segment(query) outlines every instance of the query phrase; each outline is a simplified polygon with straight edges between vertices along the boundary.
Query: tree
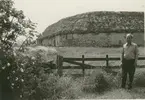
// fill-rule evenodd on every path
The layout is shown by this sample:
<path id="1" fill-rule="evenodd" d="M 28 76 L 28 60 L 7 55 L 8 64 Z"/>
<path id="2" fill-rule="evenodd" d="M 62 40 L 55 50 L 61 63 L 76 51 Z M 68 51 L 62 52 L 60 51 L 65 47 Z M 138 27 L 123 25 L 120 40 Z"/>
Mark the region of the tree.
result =
<path id="1" fill-rule="evenodd" d="M 8 90 L 6 93 L 11 91 L 10 87 L 11 88 L 9 79 L 8 79 L 10 72 L 11 74 L 12 69 L 16 68 L 16 71 L 18 66 L 16 64 L 14 55 L 15 56 L 13 52 L 14 50 L 13 46 L 15 43 L 17 38 L 22 35 L 27 37 L 25 38 L 30 41 L 35 35 L 36 31 L 35 32 L 36 23 L 33 23 L 30 19 L 26 18 L 22 10 L 17 10 L 17 9 L 12 6 L 14 6 L 14 2 L 11 0 L 0 0 L 0 55 L 1 53 L 0 62 L 0 84 L 2 84 L 3 90 Z M 12 98 L 8 95 L 4 97 L 9 97 L 12 100 Z M 4 99 L 3 97 L 2 96 L 2 100 Z M 6 100 L 8 99 L 5 98 L 5 99 Z M 6 94 L 1 94 L 4 95 Z M 1 96 L 0 98 L 1 100 Z"/>
<path id="2" fill-rule="evenodd" d="M 26 18 L 22 10 L 18 10 L 13 7 L 14 2 L 11 0 L 1 0 L 0 3 L 0 41 L 5 45 L 6 49 L 11 48 L 12 48 L 13 44 L 15 43 L 18 36 L 23 35 L 27 37 L 28 38 L 34 38 L 32 37 L 36 34 L 33 33 L 36 33 L 35 28 L 36 23 L 33 23 L 30 19 Z"/>

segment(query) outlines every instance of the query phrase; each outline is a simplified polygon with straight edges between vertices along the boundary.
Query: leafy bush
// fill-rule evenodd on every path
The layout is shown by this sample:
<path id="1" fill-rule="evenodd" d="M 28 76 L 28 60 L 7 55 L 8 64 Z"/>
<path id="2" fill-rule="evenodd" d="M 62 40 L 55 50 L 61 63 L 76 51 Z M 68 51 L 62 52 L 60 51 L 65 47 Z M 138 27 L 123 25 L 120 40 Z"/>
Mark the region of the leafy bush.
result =
<path id="1" fill-rule="evenodd" d="M 38 50 L 38 51 L 29 52 L 20 52 L 16 51 L 16 54 L 14 62 L 15 65 L 13 66 L 9 76 L 9 78 L 16 100 L 18 99 L 21 100 L 39 100 L 48 99 L 52 100 L 63 99 L 72 99 L 77 98 L 78 94 L 77 90 L 75 87 L 75 83 L 73 83 L 73 79 L 69 76 L 65 76 L 59 77 L 55 71 L 52 71 L 49 64 L 47 67 L 47 72 L 45 62 L 46 60 L 44 56 L 43 55 L 47 52 L 43 52 Z M 54 65 L 53 67 L 55 67 Z"/>
<path id="2" fill-rule="evenodd" d="M 141 87 L 145 87 L 145 72 L 141 71 L 136 71 L 134 81 L 134 85 L 137 86 Z"/>
<path id="3" fill-rule="evenodd" d="M 103 73 L 100 73 L 96 75 L 95 81 L 96 83 L 95 88 L 98 92 L 102 92 L 109 88 L 110 83 L 108 82 Z"/>
<path id="4" fill-rule="evenodd" d="M 84 81 L 82 86 L 82 90 L 85 92 L 92 92 L 101 93 L 105 91 L 109 90 L 113 88 L 119 88 L 121 83 L 121 73 L 119 72 L 118 71 L 116 75 L 114 75 L 114 73 L 110 71 L 111 72 L 107 72 L 104 70 L 102 70 L 98 72 L 98 70 L 96 73 L 95 69 L 91 74 L 90 76 L 85 76 Z"/>
<path id="5" fill-rule="evenodd" d="M 107 80 L 105 76 L 104 77 L 104 72 L 96 72 L 98 73 L 92 72 L 92 75 L 90 76 L 85 76 L 84 80 L 83 84 L 84 83 L 82 86 L 83 91 L 88 92 L 94 92 L 99 93 L 103 92 L 109 88 L 110 84 Z"/>

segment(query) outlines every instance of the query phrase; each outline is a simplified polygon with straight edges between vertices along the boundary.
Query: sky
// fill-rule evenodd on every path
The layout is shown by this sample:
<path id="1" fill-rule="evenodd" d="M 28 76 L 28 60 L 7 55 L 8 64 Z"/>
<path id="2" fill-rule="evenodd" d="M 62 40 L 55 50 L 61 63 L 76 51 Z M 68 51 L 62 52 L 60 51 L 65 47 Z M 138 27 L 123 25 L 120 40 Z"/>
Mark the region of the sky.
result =
<path id="1" fill-rule="evenodd" d="M 63 18 L 71 16 L 82 13 L 96 11 L 145 11 L 145 0 L 14 0 L 15 4 L 14 7 L 15 7 L 20 10 L 23 10 L 25 15 L 29 18 L 34 22 L 37 23 L 37 27 L 36 30 L 41 33 L 50 25 L 58 21 Z"/>

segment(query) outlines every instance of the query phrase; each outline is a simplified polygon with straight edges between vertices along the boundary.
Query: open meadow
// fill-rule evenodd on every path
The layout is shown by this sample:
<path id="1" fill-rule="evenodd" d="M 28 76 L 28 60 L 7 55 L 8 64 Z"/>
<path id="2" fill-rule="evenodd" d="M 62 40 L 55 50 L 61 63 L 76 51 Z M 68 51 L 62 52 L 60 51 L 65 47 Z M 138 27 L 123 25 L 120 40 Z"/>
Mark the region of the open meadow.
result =
<path id="1" fill-rule="evenodd" d="M 120 56 L 121 54 L 122 48 L 103 48 L 95 47 L 97 48 L 93 47 L 56 47 L 57 50 L 59 54 L 64 56 L 65 57 L 81 57 L 81 55 L 85 55 L 87 57 L 103 57 L 107 54 L 110 56 Z M 139 47 L 139 56 L 145 56 L 145 47 Z"/>
<path id="2" fill-rule="evenodd" d="M 81 55 L 85 55 L 87 57 L 101 57 L 106 55 L 107 54 L 110 56 L 120 56 L 122 49 L 123 48 L 103 48 L 95 47 L 97 48 L 93 47 L 56 47 L 57 50 L 59 54 L 64 56 L 67 57 L 81 57 Z M 145 52 L 143 51 L 145 51 L 145 47 L 139 47 L 139 56 L 145 56 Z"/>

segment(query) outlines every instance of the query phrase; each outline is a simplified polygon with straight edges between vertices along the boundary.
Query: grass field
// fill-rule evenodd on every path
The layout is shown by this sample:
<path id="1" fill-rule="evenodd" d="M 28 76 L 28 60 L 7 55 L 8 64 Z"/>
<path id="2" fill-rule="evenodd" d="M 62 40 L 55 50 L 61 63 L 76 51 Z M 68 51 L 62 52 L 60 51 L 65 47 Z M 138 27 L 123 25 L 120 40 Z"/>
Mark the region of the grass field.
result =
<path id="1" fill-rule="evenodd" d="M 98 81 L 95 81 L 95 78 L 100 74 L 97 74 L 103 71 L 100 69 L 87 70 L 86 73 L 85 77 L 79 77 L 80 71 L 71 70 L 65 70 L 64 72 L 68 75 L 72 74 L 71 75 L 71 77 L 75 78 L 72 80 L 74 80 L 71 84 L 76 86 L 75 89 L 77 90 L 76 93 L 76 98 L 83 100 L 88 99 L 145 99 L 145 94 L 144 96 L 145 90 L 145 68 L 137 68 L 136 71 L 134 79 L 133 89 L 132 90 L 122 89 L 120 88 L 121 82 L 121 74 L 119 74 L 121 72 L 121 69 L 114 70 L 118 73 L 118 75 L 116 76 L 108 76 L 109 74 L 103 75 L 108 78 L 109 78 L 110 81 L 106 81 L 111 85 L 110 89 L 106 89 L 106 90 L 100 93 L 96 92 L 96 89 L 93 87 L 92 86 Z M 82 86 L 87 90 L 85 91 L 81 90 L 81 92 L 78 92 Z M 115 83 L 113 83 L 114 79 L 116 79 Z M 102 83 L 103 85 L 106 83 Z M 83 86 L 84 85 L 86 86 Z"/>
<path id="2" fill-rule="evenodd" d="M 59 54 L 62 55 L 66 57 L 81 57 L 81 55 L 85 55 L 87 57 L 103 57 L 107 54 L 110 56 L 120 56 L 122 49 L 123 48 L 101 48 L 87 47 L 58 47 L 56 48 Z M 141 56 L 145 55 L 145 48 L 143 47 L 139 47 L 139 55 Z"/>
<path id="3" fill-rule="evenodd" d="M 76 94 L 79 94 L 78 97 L 77 98 L 81 99 L 79 100 L 92 99 L 145 99 L 145 94 L 144 96 L 145 90 L 145 85 L 144 76 L 145 68 L 137 68 L 136 71 L 134 81 L 133 89 L 131 90 L 124 89 L 120 89 L 120 87 L 121 79 L 119 78 L 115 85 L 119 86 L 116 88 L 112 88 L 109 90 L 107 90 L 100 94 L 99 92 L 99 94 L 95 92 L 94 91 L 95 90 L 91 90 L 92 86 L 91 88 L 92 83 L 90 82 L 94 79 L 92 78 L 97 76 L 95 75 L 103 70 L 101 69 L 97 69 L 97 68 L 95 69 L 91 69 L 85 70 L 85 76 L 86 78 L 89 82 L 88 86 L 89 90 L 86 91 L 88 92 L 77 93 L 76 91 Z M 108 54 L 111 57 L 120 57 L 122 48 L 95 48 L 77 47 L 58 47 L 60 48 L 56 48 L 59 54 L 65 57 L 80 57 L 83 55 L 85 55 L 85 57 L 104 57 Z M 82 79 L 81 74 L 82 74 L 82 70 L 72 69 L 66 69 L 62 72 L 66 75 L 70 75 L 79 81 L 83 80 Z M 97 65 L 101 66 L 106 64 L 105 61 L 100 62 L 93 62 L 89 61 L 91 62 L 85 62 L 85 63 L 98 66 Z M 144 53 L 145 48 L 141 47 L 139 47 L 139 56 L 145 56 L 145 51 Z M 119 61 L 112 61 L 108 63 L 111 65 L 119 65 L 122 63 Z M 145 61 L 138 61 L 138 64 L 141 65 L 145 65 Z M 121 68 L 113 70 L 116 72 L 119 73 L 121 72 Z M 66 64 L 65 62 L 65 65 L 69 65 L 71 64 Z M 75 87 L 78 87 L 79 89 L 79 85 Z M 71 83 L 71 84 L 75 84 L 76 85 L 75 83 Z M 111 79 L 112 81 L 114 80 L 112 79 Z M 93 92 L 89 92 L 92 91 L 93 91 Z M 114 77 L 116 77 L 115 75 Z"/>
<path id="4" fill-rule="evenodd" d="M 48 80 L 45 82 L 48 84 L 49 88 L 45 87 L 48 94 L 52 93 L 52 90 L 56 90 L 58 91 L 56 96 L 56 91 L 54 97 L 52 95 L 52 98 L 59 96 L 63 98 L 61 99 L 79 99 L 83 100 L 88 99 L 140 99 L 140 98 L 144 99 L 145 97 L 144 95 L 145 91 L 145 68 L 137 68 L 136 71 L 134 81 L 133 89 L 129 91 L 130 90 L 124 89 L 120 89 L 121 79 L 121 69 L 120 67 L 117 69 L 111 69 L 117 74 L 112 74 L 112 72 L 108 72 L 103 69 L 104 68 L 86 69 L 85 72 L 85 76 L 82 75 L 82 70 L 74 69 L 73 68 L 69 69 L 63 69 L 63 75 L 62 77 L 58 77 L 54 75 L 50 75 L 49 78 L 47 77 Z M 119 57 L 121 54 L 121 48 L 97 48 L 77 47 L 60 47 L 54 48 L 48 47 L 43 53 L 41 50 L 42 56 L 46 55 L 48 59 L 53 58 L 53 55 L 56 56 L 56 54 L 62 55 L 64 57 L 80 57 L 85 54 L 85 57 L 105 57 L 107 53 L 109 56 Z M 91 62 L 92 61 L 88 62 L 84 62 L 92 65 L 101 66 L 106 64 L 104 60 L 104 62 L 97 61 Z M 140 56 L 144 56 L 145 55 L 144 48 L 141 47 L 139 48 Z M 110 62 L 109 60 L 109 64 L 115 65 L 115 64 L 119 65 L 121 61 L 116 61 Z M 57 75 L 57 71 L 56 68 L 53 72 Z M 138 64 L 145 64 L 145 61 L 140 61 L 142 62 Z M 47 55 L 48 54 L 46 52 L 51 53 Z M 102 91 L 104 92 L 100 92 L 100 90 Z"/>

